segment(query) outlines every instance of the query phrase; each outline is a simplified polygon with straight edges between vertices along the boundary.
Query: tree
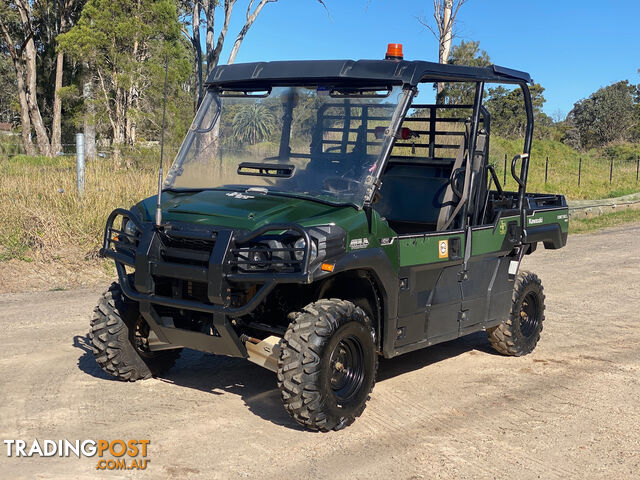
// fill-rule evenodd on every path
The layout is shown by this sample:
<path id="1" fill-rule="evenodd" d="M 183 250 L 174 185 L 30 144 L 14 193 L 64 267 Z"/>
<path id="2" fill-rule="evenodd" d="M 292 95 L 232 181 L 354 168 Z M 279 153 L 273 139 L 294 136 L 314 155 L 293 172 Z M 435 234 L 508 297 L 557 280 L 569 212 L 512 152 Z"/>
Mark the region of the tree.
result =
<path id="1" fill-rule="evenodd" d="M 234 137 L 241 142 L 247 142 L 252 145 L 256 144 L 266 138 L 272 133 L 275 123 L 275 118 L 272 112 L 264 105 L 257 103 L 252 103 L 240 107 L 233 118 L 233 127 Z"/>
<path id="2" fill-rule="evenodd" d="M 438 41 L 439 47 L 439 54 L 438 61 L 442 64 L 448 63 L 453 39 L 455 35 L 454 25 L 459 11 L 462 6 L 468 0 L 433 0 L 434 11 L 433 15 L 435 22 L 435 27 L 432 26 L 429 21 L 423 18 L 419 19 L 420 23 L 431 31 Z M 437 90 L 439 96 L 445 86 L 441 83 L 437 83 Z"/>
<path id="3" fill-rule="evenodd" d="M 43 121 L 38 103 L 36 70 L 37 51 L 34 39 L 34 29 L 31 2 L 27 0 L 0 0 L 0 32 L 5 47 L 8 51 L 12 60 L 16 77 L 21 112 L 22 134 L 23 143 L 27 154 L 35 154 L 35 149 L 30 136 L 32 127 L 35 131 L 39 152 L 43 155 L 51 155 L 51 150 L 48 135 Z"/>
<path id="4" fill-rule="evenodd" d="M 635 112 L 634 117 L 635 117 L 633 130 L 632 133 L 632 140 L 635 142 L 640 142 L 640 83 L 634 87 L 634 110 Z M 640 69 L 638 69 L 638 73 L 640 73 Z"/>
<path id="5" fill-rule="evenodd" d="M 523 137 L 525 133 L 527 122 L 523 93 L 521 88 L 508 89 L 500 86 L 488 90 L 488 94 L 484 104 L 491 115 L 491 127 L 492 133 L 509 138 Z M 540 135 L 552 123 L 550 118 L 541 111 L 545 101 L 543 94 L 545 89 L 539 84 L 533 84 L 530 88 L 536 133 Z"/>
<path id="6" fill-rule="evenodd" d="M 61 151 L 62 91 L 64 71 L 64 54 L 56 49 L 56 36 L 67 29 L 76 19 L 84 0 L 41 0 L 37 2 L 29 0 L 0 0 L 0 50 L 5 50 L 12 59 L 21 114 L 20 115 L 25 150 L 31 154 L 36 153 L 31 138 L 31 130 L 35 130 L 38 149 L 41 155 L 54 155 Z"/>
<path id="7" fill-rule="evenodd" d="M 8 53 L 0 51 L 0 123 L 15 123 L 20 120 L 16 113 L 16 107 L 19 108 L 18 104 L 17 89 L 15 73 Z"/>
<path id="8" fill-rule="evenodd" d="M 196 74 L 196 96 L 199 104 L 202 97 L 203 83 L 206 76 L 218 65 L 230 25 L 234 8 L 239 0 L 183 0 L 181 7 L 181 16 L 183 23 L 183 33 L 189 40 L 193 48 Z M 234 63 L 240 48 L 249 31 L 266 5 L 279 0 L 249 0 L 245 12 L 244 23 L 236 35 L 231 51 L 227 60 L 227 64 Z M 200 29 L 203 22 L 205 27 L 205 54 L 202 58 L 201 35 Z M 215 32 L 217 15 L 222 15 L 222 20 L 216 40 Z M 325 8 L 324 0 L 316 0 Z M 206 63 L 206 68 L 202 66 Z"/>
<path id="9" fill-rule="evenodd" d="M 53 48 L 49 48 L 55 56 L 55 71 L 51 125 L 51 154 L 54 155 L 62 151 L 62 94 L 64 67 L 64 54 L 63 50 L 55 48 L 57 35 L 64 33 L 70 28 L 77 18 L 84 2 L 83 0 L 52 0 L 52 6 L 55 13 L 53 22 L 44 22 L 52 32 L 49 36 L 49 45 Z M 45 17 L 43 14 L 40 18 Z M 45 4 L 49 2 L 41 2 Z"/>
<path id="10" fill-rule="evenodd" d="M 457 65 L 464 65 L 476 67 L 484 67 L 492 65 L 491 60 L 486 51 L 480 49 L 479 42 L 475 41 L 467 42 L 463 41 L 452 48 L 449 59 L 447 63 Z M 438 102 L 447 104 L 466 105 L 473 104 L 475 92 L 475 85 L 470 83 L 457 83 L 442 83 L 438 84 L 440 88 L 438 95 Z"/>
<path id="11" fill-rule="evenodd" d="M 182 42 L 175 3 L 171 0 L 89 0 L 86 5 L 77 24 L 68 32 L 59 36 L 60 48 L 78 62 L 86 62 L 95 75 L 96 81 L 95 106 L 97 119 L 106 119 L 117 159 L 122 145 L 132 145 L 136 143 L 140 124 L 146 124 L 149 129 L 158 131 L 156 107 L 162 104 L 162 97 L 158 97 L 159 85 L 164 75 L 164 62 L 167 55 L 171 58 L 170 67 L 170 78 L 173 85 L 182 83 L 190 72 L 189 65 L 191 61 Z M 182 99 L 171 96 L 172 104 Z"/>
<path id="12" fill-rule="evenodd" d="M 585 99 L 576 102 L 573 109 L 568 116 L 568 120 L 577 133 L 572 131 L 571 138 L 579 138 L 580 148 L 588 148 L 606 145 L 617 142 L 630 140 L 634 127 L 637 123 L 636 110 L 634 103 L 635 87 L 625 80 L 613 84 L 598 90 Z"/>

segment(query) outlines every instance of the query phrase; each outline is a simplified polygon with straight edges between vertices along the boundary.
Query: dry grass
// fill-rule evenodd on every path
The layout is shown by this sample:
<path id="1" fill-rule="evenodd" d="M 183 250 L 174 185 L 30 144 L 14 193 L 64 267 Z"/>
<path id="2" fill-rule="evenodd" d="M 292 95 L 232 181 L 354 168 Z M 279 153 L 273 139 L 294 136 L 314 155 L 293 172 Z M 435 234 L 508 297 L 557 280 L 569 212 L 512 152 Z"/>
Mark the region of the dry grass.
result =
<path id="1" fill-rule="evenodd" d="M 96 257 L 106 217 L 112 209 L 121 206 L 128 206 L 153 193 L 156 177 L 155 169 L 142 167 L 134 170 L 115 169 L 105 160 L 87 163 L 84 198 L 80 198 L 76 190 L 75 162 L 71 158 L 17 157 L 0 160 L 0 201 L 3 207 L 0 211 L 0 261 L 12 258 L 49 261 L 64 257 L 92 259 Z"/>

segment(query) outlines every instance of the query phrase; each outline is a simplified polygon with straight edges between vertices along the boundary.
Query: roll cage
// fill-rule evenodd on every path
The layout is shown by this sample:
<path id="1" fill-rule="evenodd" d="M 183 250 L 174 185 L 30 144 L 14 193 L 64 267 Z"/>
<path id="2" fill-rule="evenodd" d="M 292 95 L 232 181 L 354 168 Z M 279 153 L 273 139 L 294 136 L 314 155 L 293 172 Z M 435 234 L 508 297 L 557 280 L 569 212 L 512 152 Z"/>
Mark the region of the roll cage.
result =
<path id="1" fill-rule="evenodd" d="M 471 109 L 466 132 L 462 141 L 467 152 L 476 152 L 476 145 L 481 125 L 488 133 L 490 117 L 488 112 L 482 105 L 485 84 L 490 83 L 517 85 L 522 89 L 526 116 L 526 128 L 522 153 L 512 159 L 511 172 L 518 186 L 517 197 L 517 207 L 521 215 L 521 225 L 525 225 L 526 205 L 525 198 L 529 159 L 533 135 L 534 122 L 530 91 L 528 85 L 534 82 L 528 73 L 495 65 L 487 67 L 473 67 L 420 61 L 392 60 L 328 60 L 324 61 L 286 61 L 262 62 L 217 66 L 210 74 L 206 83 L 209 88 L 224 90 L 257 90 L 275 85 L 288 85 L 321 84 L 344 88 L 378 87 L 382 85 L 403 85 L 403 96 L 396 108 L 389 127 L 385 132 L 382 149 L 372 174 L 371 186 L 367 189 L 364 209 L 371 209 L 381 185 L 381 179 L 388 166 L 393 148 L 403 145 L 400 130 L 405 122 L 412 122 L 406 116 L 420 84 L 435 82 L 460 82 L 476 84 L 473 105 L 421 105 L 431 110 L 430 117 L 435 121 L 436 116 L 432 113 L 437 109 Z M 462 217 L 457 228 L 464 228 L 482 221 L 487 209 L 485 204 L 482 214 L 477 208 L 471 212 L 469 206 L 475 202 L 486 202 L 488 196 L 487 179 L 496 186 L 498 193 L 502 194 L 501 186 L 485 155 L 482 172 L 473 172 L 470 167 L 475 156 L 468 153 L 471 160 L 465 162 L 466 172 L 464 184 L 458 191 L 452 184 L 458 201 L 453 214 Z M 444 163 L 454 164 L 455 158 L 438 158 L 435 152 L 438 145 L 437 136 L 442 135 L 432 123 L 429 129 L 429 164 Z M 517 161 L 521 161 L 519 174 L 517 170 Z M 522 238 L 527 234 L 523 227 Z M 361 114 L 364 119 L 364 109 Z"/>

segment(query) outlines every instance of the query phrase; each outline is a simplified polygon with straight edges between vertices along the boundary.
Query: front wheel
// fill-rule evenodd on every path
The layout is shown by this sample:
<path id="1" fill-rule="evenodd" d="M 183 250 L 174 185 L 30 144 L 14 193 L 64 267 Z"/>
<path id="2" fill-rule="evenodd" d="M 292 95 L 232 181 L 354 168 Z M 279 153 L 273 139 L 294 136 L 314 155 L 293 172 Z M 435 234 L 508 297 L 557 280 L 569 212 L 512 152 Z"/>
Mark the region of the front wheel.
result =
<path id="1" fill-rule="evenodd" d="M 296 421 L 309 429 L 322 431 L 339 430 L 351 424 L 362 413 L 374 385 L 377 366 L 377 355 L 375 345 L 375 335 L 370 320 L 362 309 L 347 301 L 336 299 L 324 299 L 310 304 L 296 314 L 284 337 L 278 367 L 278 382 L 285 408 Z"/>
<path id="2" fill-rule="evenodd" d="M 176 349 L 160 351 L 151 351 L 148 345 L 149 327 L 140 314 L 137 303 L 129 300 L 125 297 L 119 284 L 114 283 L 103 295 L 94 311 L 94 316 L 91 322 L 89 334 L 94 355 L 99 366 L 107 373 L 121 380 L 130 381 L 149 378 L 155 375 L 159 375 L 171 368 L 179 356 L 181 349 Z"/>
<path id="3" fill-rule="evenodd" d="M 543 326 L 545 306 L 544 302 L 545 298 L 542 283 L 536 274 L 527 271 L 523 271 L 518 274 L 515 282 L 511 308 L 509 316 L 502 324 L 487 330 L 489 340 L 495 350 L 506 355 L 521 356 L 532 352 L 538 343 Z"/>

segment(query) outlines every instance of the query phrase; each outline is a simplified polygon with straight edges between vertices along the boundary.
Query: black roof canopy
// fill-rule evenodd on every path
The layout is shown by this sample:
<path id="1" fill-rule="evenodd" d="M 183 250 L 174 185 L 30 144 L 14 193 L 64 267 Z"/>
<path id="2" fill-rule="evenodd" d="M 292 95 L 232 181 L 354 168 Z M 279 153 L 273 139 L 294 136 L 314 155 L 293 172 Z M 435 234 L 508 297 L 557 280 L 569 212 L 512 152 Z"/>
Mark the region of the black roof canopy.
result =
<path id="1" fill-rule="evenodd" d="M 376 85 L 401 84 L 415 86 L 420 82 L 429 81 L 471 82 L 480 81 L 491 83 L 508 83 L 512 84 L 533 83 L 528 73 L 493 65 L 489 67 L 474 67 L 435 63 L 426 61 L 350 60 L 308 60 L 306 61 L 283 61 L 244 63 L 217 66 L 210 74 L 206 83 L 210 85 L 242 87 L 257 87 L 263 84 L 274 84 L 283 85 L 304 82 L 314 83 L 347 84 L 352 83 Z"/>

